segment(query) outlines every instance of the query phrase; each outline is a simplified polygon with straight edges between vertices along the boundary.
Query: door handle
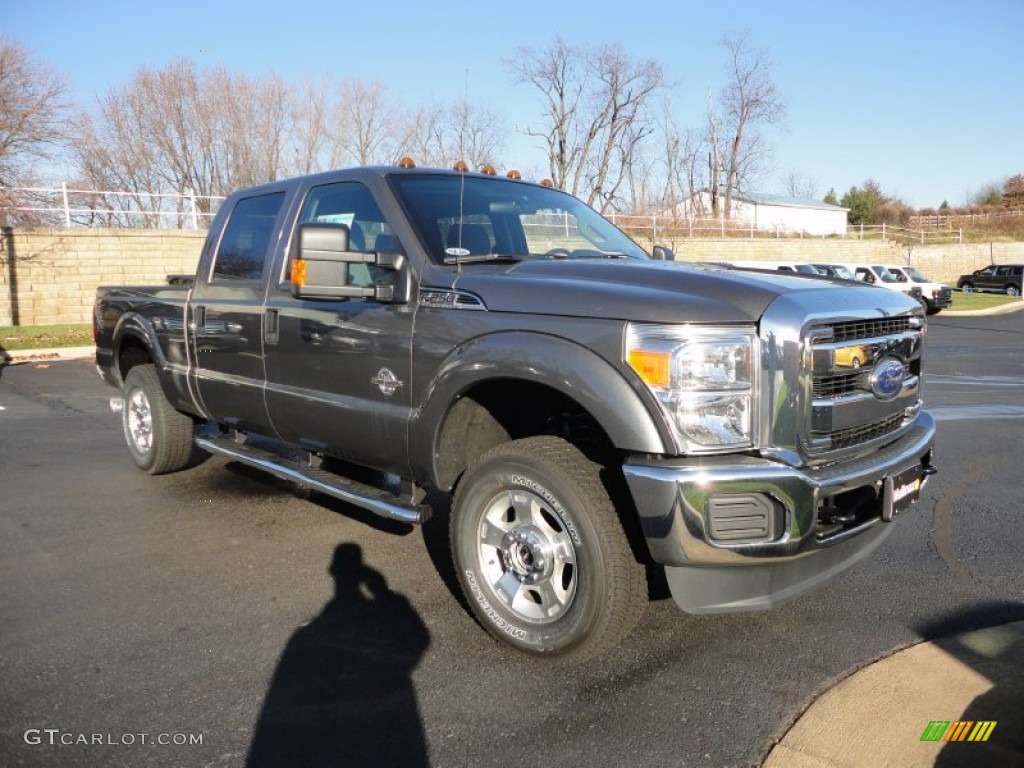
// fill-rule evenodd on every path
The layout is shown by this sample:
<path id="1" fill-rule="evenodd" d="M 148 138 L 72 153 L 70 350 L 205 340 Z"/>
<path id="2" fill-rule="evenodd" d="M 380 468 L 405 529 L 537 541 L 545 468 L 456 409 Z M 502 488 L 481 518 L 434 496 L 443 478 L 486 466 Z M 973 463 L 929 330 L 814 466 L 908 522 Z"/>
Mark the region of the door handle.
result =
<path id="1" fill-rule="evenodd" d="M 205 329 L 205 324 L 206 312 L 204 306 L 193 306 L 192 309 L 193 315 L 193 319 L 190 325 L 190 330 L 195 333 L 200 334 L 204 333 Z"/>
<path id="2" fill-rule="evenodd" d="M 268 344 L 277 344 L 279 340 L 279 309 L 266 309 L 264 319 L 264 341 Z"/>

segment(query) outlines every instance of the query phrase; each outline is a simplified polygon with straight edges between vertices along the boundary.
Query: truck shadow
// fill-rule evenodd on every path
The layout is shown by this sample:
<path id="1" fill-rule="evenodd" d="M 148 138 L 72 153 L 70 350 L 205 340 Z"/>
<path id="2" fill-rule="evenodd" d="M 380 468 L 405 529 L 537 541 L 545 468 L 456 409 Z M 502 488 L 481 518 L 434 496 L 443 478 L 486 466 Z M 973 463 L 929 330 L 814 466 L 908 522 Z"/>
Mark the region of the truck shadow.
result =
<path id="1" fill-rule="evenodd" d="M 934 765 L 944 768 L 966 768 L 983 765 L 1024 765 L 1024 627 L 1010 622 L 1024 622 L 1024 604 L 1012 602 L 992 602 L 946 616 L 917 628 L 923 640 L 931 640 L 942 650 L 992 683 L 992 688 L 974 699 L 963 712 L 936 712 L 936 719 L 997 723 L 986 743 L 948 742 L 941 748 Z"/>
<path id="2" fill-rule="evenodd" d="M 368 765 L 381 766 L 429 766 L 426 743 L 411 675 L 430 643 L 430 634 L 405 597 L 390 590 L 382 574 L 364 563 L 360 546 L 346 542 L 337 547 L 329 570 L 335 582 L 335 595 L 318 616 L 293 634 L 280 658 L 255 728 L 246 764 L 250 768 L 287 765 L 306 766 Z"/>

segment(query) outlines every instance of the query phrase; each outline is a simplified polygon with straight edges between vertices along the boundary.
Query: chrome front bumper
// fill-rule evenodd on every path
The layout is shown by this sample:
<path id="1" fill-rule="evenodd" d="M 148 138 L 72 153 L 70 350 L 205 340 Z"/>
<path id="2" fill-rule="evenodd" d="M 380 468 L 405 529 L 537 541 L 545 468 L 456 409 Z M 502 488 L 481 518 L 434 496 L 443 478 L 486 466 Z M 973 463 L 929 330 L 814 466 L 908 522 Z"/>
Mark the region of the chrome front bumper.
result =
<path id="1" fill-rule="evenodd" d="M 864 457 L 814 468 L 795 468 L 774 461 L 746 456 L 628 460 L 623 468 L 652 557 L 665 567 L 675 601 L 685 610 L 696 613 L 747 610 L 768 607 L 808 591 L 845 571 L 876 548 L 893 529 L 881 519 L 886 495 L 886 479 L 920 466 L 922 485 L 930 472 L 936 422 L 927 412 L 919 413 L 910 430 L 902 438 Z M 779 515 L 779 524 L 768 539 L 753 541 L 721 541 L 713 535 L 710 513 L 712 499 L 732 496 L 757 495 L 771 500 Z M 820 520 L 823 506 L 844 493 L 859 500 L 856 519 L 844 525 L 825 527 Z"/>

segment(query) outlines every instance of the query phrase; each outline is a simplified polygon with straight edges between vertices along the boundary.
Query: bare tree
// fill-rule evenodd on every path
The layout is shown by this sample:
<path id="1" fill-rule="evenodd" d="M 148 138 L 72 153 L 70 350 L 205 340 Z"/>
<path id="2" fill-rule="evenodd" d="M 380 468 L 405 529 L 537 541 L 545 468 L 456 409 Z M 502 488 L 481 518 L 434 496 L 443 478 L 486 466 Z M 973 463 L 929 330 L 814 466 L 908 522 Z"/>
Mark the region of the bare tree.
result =
<path id="1" fill-rule="evenodd" d="M 113 89 L 100 101 L 95 117 L 87 114 L 81 116 L 74 149 L 82 172 L 95 188 L 160 193 L 223 195 L 236 187 L 271 181 L 281 176 L 293 109 L 284 82 L 274 75 L 262 78 L 232 74 L 222 68 L 199 71 L 191 60 L 179 60 L 159 70 L 140 69 L 126 87 Z M 160 210 L 155 198 L 135 198 L 135 210 Z M 197 200 L 200 212 L 210 211 L 209 200 Z M 183 198 L 179 198 L 176 212 L 183 217 Z M 112 202 L 132 207 L 130 202 Z"/>
<path id="2" fill-rule="evenodd" d="M 817 199 L 818 195 L 818 186 L 815 179 L 805 174 L 795 170 L 791 170 L 786 175 L 784 179 L 784 187 L 787 194 L 794 197 L 809 199 Z"/>
<path id="3" fill-rule="evenodd" d="M 716 217 L 719 215 L 720 209 L 722 170 L 721 138 L 722 134 L 721 120 L 716 111 L 712 95 L 709 89 L 708 95 L 707 118 L 707 129 L 705 140 L 709 148 L 708 180 L 711 214 Z"/>
<path id="4" fill-rule="evenodd" d="M 557 38 L 550 46 L 542 49 L 522 48 L 505 64 L 520 82 L 534 86 L 541 93 L 543 105 L 543 128 L 526 127 L 525 134 L 544 140 L 552 179 L 555 185 L 585 199 L 590 204 L 604 211 L 614 207 L 644 141 L 653 131 L 649 111 L 650 98 L 666 86 L 661 65 L 654 61 L 634 62 L 619 45 L 607 45 L 592 49 L 574 47 Z"/>
<path id="5" fill-rule="evenodd" d="M 498 157 L 503 145 L 503 119 L 489 107 L 472 104 L 466 100 L 460 100 L 448 105 L 436 104 L 419 107 L 406 120 L 406 130 L 402 143 L 402 152 L 413 155 L 420 164 L 442 167 L 450 167 L 461 159 L 471 168 L 478 168 L 485 164 L 499 165 Z"/>
<path id="6" fill-rule="evenodd" d="M 727 218 L 731 215 L 732 198 L 757 169 L 766 151 L 766 146 L 760 133 L 762 127 L 780 123 L 785 117 L 785 105 L 771 77 L 773 63 L 766 49 L 754 49 L 746 31 L 724 38 L 722 44 L 728 55 L 727 69 L 728 79 L 721 96 L 727 142 L 724 153 L 725 165 L 724 213 Z"/>
<path id="7" fill-rule="evenodd" d="M 23 185 L 30 186 L 37 163 L 49 161 L 62 149 L 67 131 L 66 124 L 71 109 L 66 82 L 62 76 L 33 60 L 26 48 L 6 37 L 0 37 L 0 188 Z M 16 204 L 7 190 L 0 189 L 0 208 Z M 26 212 L 16 217 L 21 221 L 34 221 L 36 217 Z"/>
<path id="8" fill-rule="evenodd" d="M 329 126 L 332 107 L 330 102 L 328 82 L 322 78 L 317 80 L 307 79 L 292 100 L 290 145 L 291 159 L 287 166 L 289 173 L 304 175 L 331 168 Z"/>
<path id="9" fill-rule="evenodd" d="M 345 165 L 364 165 L 390 163 L 396 161 L 403 132 L 401 103 L 390 94 L 386 86 L 381 81 L 350 78 L 341 81 L 338 88 L 340 98 L 335 107 L 332 134 L 332 166 Z"/>
<path id="10" fill-rule="evenodd" d="M 675 217 L 681 211 L 680 207 L 684 201 L 689 201 L 689 213 L 691 217 L 702 212 L 695 209 L 701 198 L 695 195 L 700 189 L 699 168 L 702 161 L 704 143 L 693 129 L 679 127 L 672 113 L 672 106 L 669 97 L 663 98 L 660 133 L 664 142 L 661 161 L 664 171 L 664 188 L 661 198 L 661 208 L 672 212 Z"/>

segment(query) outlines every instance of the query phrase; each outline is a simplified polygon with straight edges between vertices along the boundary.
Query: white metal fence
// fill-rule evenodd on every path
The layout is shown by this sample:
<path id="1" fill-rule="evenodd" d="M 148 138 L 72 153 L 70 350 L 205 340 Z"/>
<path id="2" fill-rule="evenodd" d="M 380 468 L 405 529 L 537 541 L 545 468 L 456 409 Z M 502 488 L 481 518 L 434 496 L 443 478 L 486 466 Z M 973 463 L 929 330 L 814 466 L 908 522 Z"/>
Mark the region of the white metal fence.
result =
<path id="1" fill-rule="evenodd" d="M 197 229 L 207 227 L 224 198 L 220 196 L 198 195 L 189 191 L 183 194 L 74 189 L 63 183 L 60 188 L 12 187 L 0 189 L 0 204 L 16 222 L 59 227 L 94 226 L 169 229 Z M 645 215 L 610 213 L 607 218 L 626 232 L 653 239 L 731 238 L 762 239 L 774 238 L 883 240 L 904 244 L 963 243 L 962 229 L 910 229 L 885 225 L 850 225 L 842 233 L 823 235 L 781 228 L 759 229 L 750 223 L 728 220 L 723 217 L 691 219 L 653 214 Z"/>
<path id="2" fill-rule="evenodd" d="M 6 210 L 8 220 L 39 225 L 72 227 L 83 226 L 172 229 L 197 229 L 206 227 L 224 198 L 220 196 L 198 195 L 187 189 L 184 194 L 75 189 L 62 182 L 61 188 L 27 187 L 8 187 L 0 189 L 0 207 Z"/>

